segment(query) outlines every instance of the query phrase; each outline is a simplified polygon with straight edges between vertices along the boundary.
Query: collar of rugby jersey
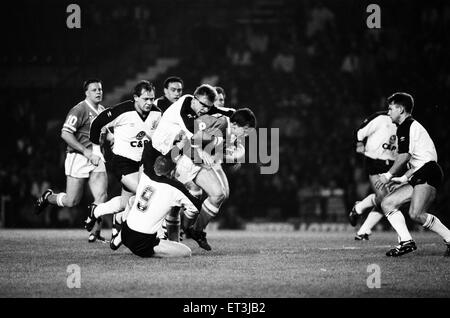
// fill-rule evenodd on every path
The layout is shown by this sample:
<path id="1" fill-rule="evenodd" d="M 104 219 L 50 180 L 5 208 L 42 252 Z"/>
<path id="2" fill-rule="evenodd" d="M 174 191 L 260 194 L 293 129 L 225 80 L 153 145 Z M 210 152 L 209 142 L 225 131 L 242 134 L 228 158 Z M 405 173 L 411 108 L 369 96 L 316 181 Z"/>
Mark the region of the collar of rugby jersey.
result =
<path id="1" fill-rule="evenodd" d="M 86 104 L 90 107 L 93 112 L 97 115 L 103 110 L 104 110 L 104 107 L 100 104 L 98 104 L 98 108 L 96 109 L 94 105 L 87 99 L 85 99 Z"/>

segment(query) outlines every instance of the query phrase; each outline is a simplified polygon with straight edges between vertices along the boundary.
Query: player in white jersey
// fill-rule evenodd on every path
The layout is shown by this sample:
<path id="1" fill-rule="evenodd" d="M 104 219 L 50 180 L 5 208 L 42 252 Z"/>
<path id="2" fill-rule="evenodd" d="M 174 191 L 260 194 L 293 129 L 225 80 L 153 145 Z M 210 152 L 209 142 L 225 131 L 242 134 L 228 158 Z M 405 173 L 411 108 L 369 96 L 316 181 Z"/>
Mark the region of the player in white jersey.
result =
<path id="1" fill-rule="evenodd" d="M 124 214 L 124 222 L 121 230 L 117 236 L 113 239 L 112 243 L 119 247 L 122 243 L 127 247 L 135 254 L 141 257 L 187 257 L 191 256 L 191 252 L 190 248 L 181 243 L 168 240 L 161 240 L 157 237 L 160 230 L 164 219 L 176 207 L 180 207 L 193 213 L 198 210 L 193 202 L 195 200 L 184 187 L 179 187 L 173 183 L 174 170 L 175 165 L 171 159 L 161 155 L 155 160 L 153 171 L 147 170 L 141 176 L 137 190 L 135 199 L 129 202 L 133 202 L 129 208 Z"/>
<path id="2" fill-rule="evenodd" d="M 115 197 L 103 204 L 95 205 L 90 206 L 90 215 L 85 223 L 85 228 L 89 231 L 96 219 L 104 215 L 118 213 L 124 210 L 129 198 L 135 193 L 139 179 L 139 173 L 144 145 L 149 142 L 154 131 L 161 117 L 161 112 L 158 107 L 154 105 L 155 95 L 155 88 L 150 82 L 143 80 L 138 83 L 134 88 L 133 93 L 133 100 L 126 101 L 101 113 L 94 121 L 91 127 L 90 140 L 95 144 L 99 144 L 100 134 L 103 127 L 111 127 L 114 131 L 114 139 L 112 165 L 113 172 L 122 185 L 122 189 L 121 196 Z M 117 220 L 120 224 L 120 219 L 114 217 L 114 226 Z M 113 231 L 113 236 L 117 233 L 115 225 Z"/>
<path id="3" fill-rule="evenodd" d="M 98 79 L 90 79 L 84 82 L 83 86 L 86 98 L 71 109 L 68 114 L 64 123 L 61 133 L 61 137 L 67 144 L 67 153 L 65 163 L 65 172 L 67 179 L 66 188 L 66 192 L 55 193 L 50 189 L 45 191 L 36 203 L 36 214 L 41 213 L 49 203 L 55 205 L 62 207 L 72 207 L 78 205 L 82 197 L 84 185 L 87 180 L 94 199 L 94 204 L 99 204 L 105 201 L 107 197 L 107 177 L 105 165 L 100 152 L 95 153 L 91 142 L 89 139 L 89 130 L 92 122 L 97 116 L 101 112 L 105 109 L 100 103 L 103 97 L 102 82 Z M 96 227 L 89 236 L 89 242 L 93 242 L 97 239 L 105 240 L 100 235 L 101 224 L 99 219 Z"/>
<path id="4" fill-rule="evenodd" d="M 356 202 L 352 210 L 349 215 L 349 220 L 352 226 L 356 226 L 359 217 L 367 208 L 372 208 L 365 221 L 356 233 L 355 240 L 368 240 L 371 233 L 371 229 L 381 220 L 384 215 L 381 211 L 380 204 L 382 199 L 387 193 L 387 188 L 376 189 L 375 184 L 379 174 L 387 172 L 391 167 L 397 155 L 397 143 L 396 132 L 397 128 L 388 115 L 387 111 L 381 111 L 373 114 L 364 120 L 356 134 L 357 143 L 356 148 L 356 152 L 365 155 L 365 166 L 368 173 L 371 186 L 375 193 L 369 195 L 361 201 Z"/>
<path id="5" fill-rule="evenodd" d="M 394 123 L 398 125 L 397 131 L 398 145 L 398 155 L 393 165 L 389 171 L 380 175 L 376 183 L 376 188 L 387 187 L 390 181 L 396 183 L 406 183 L 397 188 L 383 199 L 381 206 L 388 220 L 399 236 L 400 244 L 387 252 L 386 256 L 399 256 L 416 250 L 416 245 L 407 228 L 404 217 L 399 210 L 400 205 L 410 202 L 409 214 L 411 219 L 421 224 L 425 228 L 431 230 L 442 237 L 447 247 L 445 256 L 450 256 L 450 230 L 435 216 L 428 212 L 435 198 L 437 189 L 443 182 L 443 172 L 437 161 L 437 153 L 433 142 L 425 128 L 411 117 L 414 104 L 413 97 L 409 94 L 400 92 L 392 95 L 388 98 L 389 110 L 389 115 Z M 405 165 L 409 167 L 406 173 L 399 177 L 395 177 Z"/>

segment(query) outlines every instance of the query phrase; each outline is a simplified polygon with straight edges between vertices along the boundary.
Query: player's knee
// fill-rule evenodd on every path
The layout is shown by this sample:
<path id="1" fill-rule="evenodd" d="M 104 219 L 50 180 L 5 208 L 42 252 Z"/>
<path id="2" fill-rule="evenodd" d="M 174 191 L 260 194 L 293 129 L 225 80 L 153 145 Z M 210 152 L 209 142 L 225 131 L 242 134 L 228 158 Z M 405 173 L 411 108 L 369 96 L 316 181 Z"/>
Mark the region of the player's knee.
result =
<path id="1" fill-rule="evenodd" d="M 392 198 L 388 197 L 385 197 L 381 202 L 381 204 L 380 205 L 382 210 L 385 214 L 395 209 L 396 209 L 395 202 Z"/>
<path id="2" fill-rule="evenodd" d="M 227 198 L 227 196 L 225 192 L 221 191 L 222 192 L 218 192 L 213 195 L 212 195 L 209 197 L 211 202 L 212 203 L 218 206 L 220 206 Z"/>
<path id="3" fill-rule="evenodd" d="M 426 221 L 426 218 L 423 218 L 422 215 L 421 211 L 418 210 L 412 207 L 409 211 L 409 215 L 411 219 L 412 220 L 416 222 L 423 223 Z"/>

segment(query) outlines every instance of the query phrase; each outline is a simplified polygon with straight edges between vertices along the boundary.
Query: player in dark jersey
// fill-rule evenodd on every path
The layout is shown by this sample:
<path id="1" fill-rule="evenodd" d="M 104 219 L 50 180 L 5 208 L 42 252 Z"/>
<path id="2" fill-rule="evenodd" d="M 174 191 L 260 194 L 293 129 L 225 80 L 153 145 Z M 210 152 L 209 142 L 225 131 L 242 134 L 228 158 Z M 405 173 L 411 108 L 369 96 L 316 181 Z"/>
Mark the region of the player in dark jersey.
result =
<path id="1" fill-rule="evenodd" d="M 411 219 L 421 224 L 425 228 L 431 230 L 442 237 L 447 247 L 445 256 L 450 256 L 450 230 L 435 216 L 429 213 L 431 205 L 435 199 L 437 190 L 443 182 L 443 172 L 437 161 L 437 153 L 433 142 L 425 128 L 411 116 L 414 104 L 413 97 L 409 94 L 400 92 L 392 95 L 388 98 L 389 110 L 389 115 L 394 123 L 398 125 L 397 131 L 398 145 L 398 155 L 390 170 L 380 176 L 375 185 L 379 188 L 388 186 L 389 181 L 397 183 L 405 183 L 383 199 L 381 206 L 390 223 L 399 236 L 400 244 L 387 252 L 386 256 L 398 256 L 415 251 L 417 247 L 406 226 L 405 219 L 399 209 L 401 205 L 410 202 L 409 214 Z M 403 176 L 396 176 L 405 166 L 409 168 Z"/>
<path id="2" fill-rule="evenodd" d="M 184 84 L 181 78 L 176 76 L 172 76 L 167 78 L 164 82 L 164 95 L 156 99 L 155 103 L 161 110 L 164 113 L 168 108 L 171 105 L 175 102 L 182 96 Z"/>
<path id="3" fill-rule="evenodd" d="M 84 185 L 87 180 L 94 199 L 94 204 L 99 204 L 105 201 L 107 197 L 107 175 L 104 160 L 99 149 L 95 150 L 89 138 L 89 134 L 91 123 L 104 108 L 100 103 L 103 97 L 102 82 L 97 79 L 90 79 L 85 81 L 83 86 L 86 98 L 71 109 L 68 114 L 64 123 L 61 134 L 62 139 L 67 143 L 67 153 L 65 163 L 65 173 L 67 177 L 66 192 L 62 192 L 57 194 L 50 189 L 45 191 L 36 203 L 36 214 L 41 213 L 49 203 L 63 207 L 72 207 L 78 205 L 82 197 Z M 105 240 L 100 236 L 101 220 L 99 218 L 97 225 L 89 236 L 89 242 L 93 242 L 99 238 Z"/>

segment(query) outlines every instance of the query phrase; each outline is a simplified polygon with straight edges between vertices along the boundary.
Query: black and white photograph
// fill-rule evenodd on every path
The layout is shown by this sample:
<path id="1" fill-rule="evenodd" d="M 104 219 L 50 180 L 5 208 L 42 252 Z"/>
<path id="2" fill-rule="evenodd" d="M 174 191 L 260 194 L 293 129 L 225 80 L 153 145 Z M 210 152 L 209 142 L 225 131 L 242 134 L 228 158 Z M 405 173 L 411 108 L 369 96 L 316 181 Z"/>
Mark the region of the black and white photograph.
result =
<path id="1" fill-rule="evenodd" d="M 297 299 L 438 299 L 450 297 L 450 47 L 450 0 L 372 0 L 17 0 L 1 4 L 0 95 L 1 124 L 0 187 L 0 298 L 123 298 L 170 299 L 167 313 L 248 316 L 275 312 L 285 298 L 293 309 Z"/>

